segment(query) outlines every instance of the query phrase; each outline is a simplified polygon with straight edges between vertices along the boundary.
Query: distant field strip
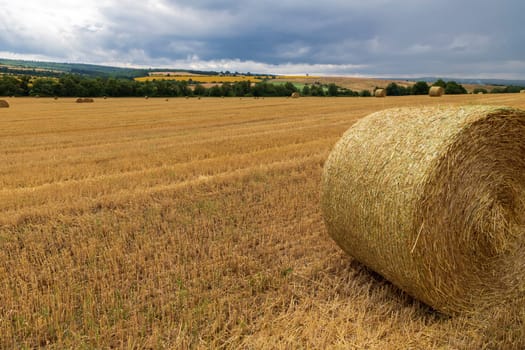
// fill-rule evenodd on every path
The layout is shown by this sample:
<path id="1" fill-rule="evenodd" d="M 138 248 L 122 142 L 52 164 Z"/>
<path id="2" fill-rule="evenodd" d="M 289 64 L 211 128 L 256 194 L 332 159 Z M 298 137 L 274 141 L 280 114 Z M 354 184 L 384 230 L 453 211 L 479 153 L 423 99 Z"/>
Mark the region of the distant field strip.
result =
<path id="1" fill-rule="evenodd" d="M 159 80 L 167 80 L 190 81 L 204 83 L 231 83 L 247 81 L 254 82 L 258 82 L 262 80 L 261 77 L 253 76 L 230 76 L 208 75 L 179 75 L 161 76 L 156 75 L 152 76 L 142 77 L 135 78 L 136 81 L 140 81 L 142 82 L 146 81 Z"/>

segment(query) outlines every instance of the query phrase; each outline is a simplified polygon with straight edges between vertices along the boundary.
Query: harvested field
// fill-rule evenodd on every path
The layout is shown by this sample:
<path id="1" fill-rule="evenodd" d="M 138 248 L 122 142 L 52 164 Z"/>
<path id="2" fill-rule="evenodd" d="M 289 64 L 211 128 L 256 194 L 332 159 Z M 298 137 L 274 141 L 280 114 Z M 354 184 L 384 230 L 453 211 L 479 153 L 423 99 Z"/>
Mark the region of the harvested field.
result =
<path id="1" fill-rule="evenodd" d="M 74 104 L 75 99 L 16 98 L 0 115 L 0 348 L 206 348 L 363 348 L 468 349 L 522 346 L 523 332 L 494 327 L 494 319 L 509 319 L 507 314 L 496 314 L 490 320 L 459 317 L 450 318 L 433 311 L 347 256 L 329 237 L 323 223 L 319 201 L 322 167 L 331 149 L 349 127 L 366 114 L 389 107 L 455 104 L 492 104 L 525 108 L 525 102 L 520 94 L 446 96 L 436 99 L 420 96 L 377 98 L 355 98 L 177 99 L 175 103 L 166 103 L 164 99 L 106 99 L 87 106 Z"/>
<path id="2" fill-rule="evenodd" d="M 435 309 L 450 315 L 480 313 L 506 303 L 522 310 L 525 303 L 512 304 L 522 298 L 525 287 L 522 253 L 525 222 L 525 138 L 525 110 L 482 105 L 440 106 L 386 109 L 369 115 L 353 125 L 333 149 L 324 166 L 322 205 L 329 233 L 344 250 L 406 291 Z"/>

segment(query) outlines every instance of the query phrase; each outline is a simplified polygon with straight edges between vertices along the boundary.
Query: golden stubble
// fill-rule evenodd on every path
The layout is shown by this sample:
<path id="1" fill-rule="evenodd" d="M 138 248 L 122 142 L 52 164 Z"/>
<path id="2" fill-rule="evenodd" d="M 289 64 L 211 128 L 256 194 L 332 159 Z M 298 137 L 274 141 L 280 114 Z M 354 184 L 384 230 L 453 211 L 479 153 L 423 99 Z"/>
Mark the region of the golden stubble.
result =
<path id="1" fill-rule="evenodd" d="M 525 108 L 525 100 L 519 95 L 501 95 L 385 98 L 213 99 L 95 99 L 94 103 L 76 104 L 75 99 L 9 98 L 10 108 L 0 110 L 0 348 L 6 348 L 218 348 L 474 348 L 490 344 L 498 330 L 473 326 L 470 320 L 443 317 L 413 299 L 345 255 L 327 235 L 320 212 L 319 193 L 323 163 L 337 140 L 356 120 L 372 112 L 388 107 L 436 104 L 499 104 Z"/>

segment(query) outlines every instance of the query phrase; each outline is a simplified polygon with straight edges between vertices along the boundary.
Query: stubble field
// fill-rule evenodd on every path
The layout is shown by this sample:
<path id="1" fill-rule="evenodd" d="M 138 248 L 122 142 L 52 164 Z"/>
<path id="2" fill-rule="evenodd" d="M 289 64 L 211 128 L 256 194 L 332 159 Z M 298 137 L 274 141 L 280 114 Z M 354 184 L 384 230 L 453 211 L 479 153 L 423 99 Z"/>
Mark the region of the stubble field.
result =
<path id="1" fill-rule="evenodd" d="M 473 324 L 472 320 L 441 316 L 408 296 L 343 253 L 326 234 L 319 206 L 319 189 L 322 166 L 335 142 L 356 120 L 379 109 L 399 106 L 435 104 L 496 104 L 525 108 L 525 96 L 518 94 L 429 97 L 256 99 L 96 99 L 94 104 L 75 104 L 73 99 L 8 99 L 12 107 L 0 110 L 0 348 L 197 348 L 296 349 L 301 348 L 388 349 L 464 349 L 490 347 L 499 333 L 488 325 Z"/>

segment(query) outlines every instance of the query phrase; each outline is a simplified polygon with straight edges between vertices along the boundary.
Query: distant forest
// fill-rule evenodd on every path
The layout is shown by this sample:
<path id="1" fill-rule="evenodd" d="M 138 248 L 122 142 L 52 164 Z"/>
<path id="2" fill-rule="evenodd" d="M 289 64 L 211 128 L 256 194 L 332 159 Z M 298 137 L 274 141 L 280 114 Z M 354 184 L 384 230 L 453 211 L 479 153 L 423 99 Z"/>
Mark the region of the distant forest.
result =
<path id="1" fill-rule="evenodd" d="M 94 78 L 76 74 L 63 74 L 58 77 L 33 77 L 29 75 L 1 75 L 0 80 L 0 96 L 85 97 L 140 97 L 144 96 L 155 97 L 174 97 L 199 96 L 222 97 L 268 97 L 289 96 L 295 92 L 305 96 L 345 96 L 349 97 L 360 96 L 365 97 L 373 95 L 373 91 L 365 90 L 355 91 L 332 84 L 326 84 L 314 83 L 305 85 L 300 88 L 290 82 L 275 84 L 265 81 L 254 84 L 248 81 L 228 83 L 206 87 L 199 83 L 180 80 L 167 80 L 137 81 L 132 79 L 114 78 Z M 421 81 L 409 87 L 402 86 L 391 82 L 386 88 L 387 96 L 418 95 L 427 94 L 430 87 L 426 82 Z M 433 84 L 444 87 L 446 94 L 463 94 L 467 93 L 466 89 L 460 84 L 453 81 L 446 82 L 439 80 Z M 499 93 L 518 92 L 525 88 L 517 86 L 497 87 L 490 93 Z M 490 91 L 474 91 L 487 93 Z"/>
<path id="2" fill-rule="evenodd" d="M 265 97 L 290 96 L 294 91 L 304 96 L 372 96 L 374 91 L 365 90 L 357 91 L 331 84 L 323 84 L 317 83 L 296 85 L 289 82 L 272 84 L 273 79 L 268 79 L 254 84 L 247 81 L 214 85 L 202 85 L 198 81 L 168 80 L 137 81 L 133 79 L 164 69 L 142 69 L 113 67 L 96 65 L 0 59 L 0 96 L 99 97 L 139 97 L 143 96 L 158 97 L 210 96 L 215 97 Z M 407 87 L 392 82 L 385 87 L 387 96 L 421 95 L 428 94 L 430 86 L 426 81 L 419 81 Z M 464 94 L 468 91 L 459 83 L 437 79 L 432 85 L 442 86 L 447 94 Z M 497 87 L 489 91 L 479 87 L 473 93 L 508 93 L 519 92 L 525 88 L 521 86 L 510 85 Z M 199 75 L 219 75 L 219 72 L 199 71 L 183 71 Z M 260 78 L 267 75 L 247 73 L 246 75 Z"/>
<path id="3" fill-rule="evenodd" d="M 248 81 L 228 83 L 206 87 L 198 83 L 189 83 L 188 81 L 168 80 L 163 79 L 141 82 L 129 79 L 109 78 L 92 78 L 74 74 L 69 74 L 54 78 L 45 77 L 39 78 L 32 78 L 27 75 L 19 76 L 5 75 L 0 78 L 0 96 L 85 97 L 139 97 L 143 96 L 156 97 L 174 97 L 197 96 L 224 97 L 266 97 L 289 96 L 295 92 L 310 96 L 357 96 L 360 94 L 349 89 L 339 87 L 334 84 L 321 85 L 317 84 L 306 85 L 301 91 L 292 83 L 274 84 L 263 82 L 252 84 Z"/>

